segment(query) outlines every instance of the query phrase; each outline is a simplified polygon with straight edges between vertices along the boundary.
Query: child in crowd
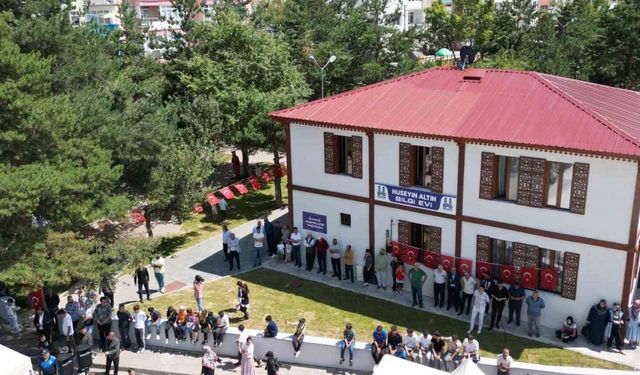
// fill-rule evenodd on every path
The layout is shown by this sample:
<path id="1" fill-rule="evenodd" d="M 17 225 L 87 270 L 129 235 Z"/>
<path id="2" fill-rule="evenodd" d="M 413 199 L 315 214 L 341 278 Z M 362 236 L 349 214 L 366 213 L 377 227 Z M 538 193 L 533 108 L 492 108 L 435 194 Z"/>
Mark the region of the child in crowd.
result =
<path id="1" fill-rule="evenodd" d="M 285 246 L 285 262 L 291 262 L 291 257 L 293 246 L 291 242 L 292 241 L 287 240 Z"/>
<path id="2" fill-rule="evenodd" d="M 401 263 L 397 265 L 396 272 L 395 271 L 396 289 L 393 295 L 403 295 L 403 288 L 405 276 L 404 267 Z"/>
<path id="3" fill-rule="evenodd" d="M 284 259 L 285 257 L 285 248 L 286 246 L 285 241 L 281 241 L 281 242 L 277 244 L 277 251 L 279 259 Z"/>

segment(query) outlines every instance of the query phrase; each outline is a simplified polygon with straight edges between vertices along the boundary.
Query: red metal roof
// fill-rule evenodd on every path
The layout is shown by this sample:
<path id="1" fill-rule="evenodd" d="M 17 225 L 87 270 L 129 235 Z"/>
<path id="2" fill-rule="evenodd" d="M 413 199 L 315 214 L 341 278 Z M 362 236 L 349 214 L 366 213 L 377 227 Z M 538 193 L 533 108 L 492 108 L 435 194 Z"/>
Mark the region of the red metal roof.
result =
<path id="1" fill-rule="evenodd" d="M 435 68 L 367 86 L 340 94 L 271 113 L 272 118 L 282 121 L 311 123 L 356 128 L 366 130 L 423 135 L 461 140 L 543 147 L 619 156 L 640 156 L 640 93 L 576 80 L 532 72 L 518 71 L 469 69 L 462 71 L 448 68 Z M 478 83 L 464 78 L 470 76 L 482 76 Z"/>

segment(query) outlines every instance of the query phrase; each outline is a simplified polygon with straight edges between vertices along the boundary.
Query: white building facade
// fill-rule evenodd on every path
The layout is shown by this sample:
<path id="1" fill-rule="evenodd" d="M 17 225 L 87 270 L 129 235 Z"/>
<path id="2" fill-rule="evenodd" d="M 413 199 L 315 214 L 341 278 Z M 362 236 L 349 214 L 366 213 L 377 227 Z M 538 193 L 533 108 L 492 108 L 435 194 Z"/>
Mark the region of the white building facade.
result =
<path id="1" fill-rule="evenodd" d="M 390 117 L 396 103 L 390 101 L 389 86 L 399 84 L 415 86 L 409 79 L 386 82 L 274 113 L 273 117 L 286 125 L 291 222 L 302 231 L 337 239 L 343 247 L 350 243 L 355 251 L 355 265 L 362 265 L 365 248 L 377 249 L 397 243 L 415 250 L 418 262 L 422 263 L 430 276 L 422 292 L 433 297 L 433 272 L 426 257 L 435 253 L 435 262 L 451 260 L 460 267 L 465 263 L 472 275 L 477 276 L 481 269 L 508 284 L 518 280 L 530 292 L 536 288 L 546 303 L 542 324 L 556 327 L 570 314 L 583 324 L 590 307 L 602 298 L 627 304 L 632 300 L 638 281 L 638 227 L 640 183 L 638 157 L 608 156 L 597 153 L 564 150 L 546 145 L 528 145 L 430 134 L 426 125 L 424 134 L 394 130 L 392 123 L 385 129 L 376 128 L 375 121 L 385 122 L 371 113 L 376 107 L 353 106 L 360 95 L 374 97 L 377 89 Z M 455 74 L 445 68 L 425 75 Z M 407 112 L 402 121 L 411 121 L 412 114 Z M 363 120 L 368 113 L 372 123 Z M 474 100 L 483 100 L 474 93 Z M 428 109 L 421 115 L 430 116 Z"/>

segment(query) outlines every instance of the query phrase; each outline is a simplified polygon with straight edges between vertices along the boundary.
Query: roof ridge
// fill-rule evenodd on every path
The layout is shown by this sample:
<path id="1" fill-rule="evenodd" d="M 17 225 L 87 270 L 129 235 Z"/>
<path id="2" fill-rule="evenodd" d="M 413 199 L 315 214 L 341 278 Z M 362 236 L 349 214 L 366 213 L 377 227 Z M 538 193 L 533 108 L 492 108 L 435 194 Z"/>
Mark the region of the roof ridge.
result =
<path id="1" fill-rule="evenodd" d="M 433 67 L 407 74 L 371 84 L 356 88 L 337 94 L 327 97 L 310 101 L 291 107 L 271 112 L 269 115 L 278 117 L 278 115 L 287 113 L 287 112 L 313 105 L 334 100 L 379 87 L 417 76 L 423 75 L 436 70 L 452 70 L 448 67 Z"/>
<path id="2" fill-rule="evenodd" d="M 617 135 L 635 146 L 640 147 L 640 139 L 639 141 L 617 126 L 611 121 L 593 110 L 587 105 L 562 89 L 545 77 L 546 74 L 532 71 L 525 71 L 531 76 L 547 88 L 584 112 L 606 127 Z M 570 79 L 565 77 L 555 76 L 563 79 Z M 578 82 L 583 83 L 583 81 L 575 80 Z"/>

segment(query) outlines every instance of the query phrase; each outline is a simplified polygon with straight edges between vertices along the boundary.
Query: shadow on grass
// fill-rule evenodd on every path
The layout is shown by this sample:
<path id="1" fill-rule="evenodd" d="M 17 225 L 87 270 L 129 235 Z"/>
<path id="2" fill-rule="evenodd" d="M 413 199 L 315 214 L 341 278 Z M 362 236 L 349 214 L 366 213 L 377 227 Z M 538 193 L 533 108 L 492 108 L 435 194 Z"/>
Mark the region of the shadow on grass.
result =
<path id="1" fill-rule="evenodd" d="M 263 269 L 258 269 L 234 276 L 240 279 L 272 289 L 291 294 L 344 310 L 365 316 L 384 323 L 387 330 L 392 323 L 401 327 L 410 327 L 420 332 L 425 329 L 432 330 L 437 330 L 445 336 L 458 335 L 461 339 L 465 337 L 468 324 L 458 320 L 421 311 L 388 301 L 325 285 L 317 282 L 299 278 L 279 272 Z M 478 337 L 482 350 L 497 353 L 501 352 L 504 347 L 509 347 L 514 358 L 521 358 L 525 349 L 562 349 L 542 343 L 500 332 L 485 332 Z M 373 331 L 373 327 L 358 327 L 363 338 L 369 339 L 368 331 Z"/>

